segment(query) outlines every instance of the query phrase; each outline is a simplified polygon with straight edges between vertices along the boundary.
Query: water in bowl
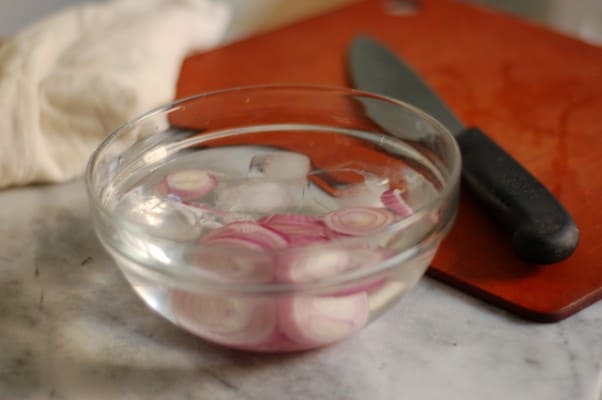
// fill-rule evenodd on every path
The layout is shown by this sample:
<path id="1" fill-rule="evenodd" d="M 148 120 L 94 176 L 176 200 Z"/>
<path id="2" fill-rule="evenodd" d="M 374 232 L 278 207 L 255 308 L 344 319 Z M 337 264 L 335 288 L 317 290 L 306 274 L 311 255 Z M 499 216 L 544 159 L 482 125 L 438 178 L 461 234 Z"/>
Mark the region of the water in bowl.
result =
<path id="1" fill-rule="evenodd" d="M 264 132 L 266 127 L 256 127 L 237 132 L 219 132 L 196 137 L 173 146 L 145 149 L 129 149 L 139 160 L 123 167 L 109 198 L 125 228 L 119 232 L 119 254 L 113 254 L 140 296 L 154 309 L 180 326 L 205 339 L 232 347 L 257 351 L 291 351 L 321 346 L 347 337 L 375 317 L 417 280 L 431 261 L 434 251 L 428 251 L 380 276 L 363 279 L 329 293 L 306 293 L 266 296 L 207 293 L 195 290 L 194 285 L 179 287 L 145 277 L 140 266 L 159 265 L 169 268 L 192 268 L 217 282 L 241 285 L 256 284 L 306 284 L 369 268 L 392 260 L 399 250 L 430 232 L 438 222 L 436 210 L 406 226 L 402 231 L 386 228 L 411 217 L 437 195 L 438 184 L 434 166 L 408 143 L 389 136 L 319 127 Z M 328 156 L 329 143 L 349 138 L 348 154 L 361 155 L 352 159 L 339 155 Z M 280 146 L 282 135 L 303 134 L 314 146 Z M 224 137 L 240 139 L 223 143 Z"/>

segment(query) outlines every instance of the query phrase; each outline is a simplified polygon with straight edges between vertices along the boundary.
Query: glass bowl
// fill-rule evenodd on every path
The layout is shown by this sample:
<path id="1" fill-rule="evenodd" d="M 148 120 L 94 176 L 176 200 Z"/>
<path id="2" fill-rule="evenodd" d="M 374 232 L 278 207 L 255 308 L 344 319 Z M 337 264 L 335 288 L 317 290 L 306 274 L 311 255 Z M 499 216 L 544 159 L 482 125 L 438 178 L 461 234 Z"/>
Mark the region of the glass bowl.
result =
<path id="1" fill-rule="evenodd" d="M 454 138 L 439 122 L 413 106 L 374 94 L 346 89 L 305 86 L 256 86 L 207 93 L 180 100 L 147 113 L 111 133 L 91 157 L 85 177 L 97 235 L 136 292 L 150 308 L 178 326 L 210 342 L 237 349 L 264 352 L 288 352 L 321 347 L 349 337 L 383 314 L 423 275 L 456 215 L 461 158 Z"/>

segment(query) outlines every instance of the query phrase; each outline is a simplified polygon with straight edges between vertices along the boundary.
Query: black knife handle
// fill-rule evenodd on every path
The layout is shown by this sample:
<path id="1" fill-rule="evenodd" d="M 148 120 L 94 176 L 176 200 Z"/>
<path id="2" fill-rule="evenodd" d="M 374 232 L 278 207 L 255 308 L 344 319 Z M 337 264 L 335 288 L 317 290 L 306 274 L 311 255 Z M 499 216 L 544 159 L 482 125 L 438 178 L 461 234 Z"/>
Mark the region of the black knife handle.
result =
<path id="1" fill-rule="evenodd" d="M 579 241 L 579 231 L 571 216 L 554 196 L 530 173 L 493 141 L 477 128 L 470 128 L 456 136 L 463 158 L 462 176 L 465 182 L 480 201 L 484 203 L 489 213 L 503 226 L 511 232 L 513 249 L 517 257 L 527 262 L 535 264 L 549 264 L 561 261 L 573 253 Z"/>

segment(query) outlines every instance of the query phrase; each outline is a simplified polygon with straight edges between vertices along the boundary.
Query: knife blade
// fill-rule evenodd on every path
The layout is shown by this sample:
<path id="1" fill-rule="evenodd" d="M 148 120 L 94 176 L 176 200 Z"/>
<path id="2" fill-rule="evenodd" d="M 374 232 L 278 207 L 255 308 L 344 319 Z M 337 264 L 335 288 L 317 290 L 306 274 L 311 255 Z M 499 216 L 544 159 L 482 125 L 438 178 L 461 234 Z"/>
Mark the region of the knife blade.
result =
<path id="1" fill-rule="evenodd" d="M 574 252 L 579 241 L 579 231 L 572 217 L 548 189 L 503 149 L 476 127 L 466 127 L 418 74 L 390 50 L 380 43 L 366 36 L 359 36 L 353 42 L 348 51 L 348 68 L 353 86 L 358 89 L 386 96 L 412 105 L 424 111 L 442 123 L 455 137 L 462 155 L 462 180 L 485 208 L 488 214 L 511 234 L 513 251 L 518 258 L 532 264 L 551 264 L 564 260 Z"/>

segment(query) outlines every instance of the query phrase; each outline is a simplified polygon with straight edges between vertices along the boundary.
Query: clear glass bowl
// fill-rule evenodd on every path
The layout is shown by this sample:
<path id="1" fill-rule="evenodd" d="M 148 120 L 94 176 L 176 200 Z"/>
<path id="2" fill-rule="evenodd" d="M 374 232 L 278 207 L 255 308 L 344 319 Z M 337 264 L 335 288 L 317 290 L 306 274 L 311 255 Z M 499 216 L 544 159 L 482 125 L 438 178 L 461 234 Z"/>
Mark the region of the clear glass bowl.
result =
<path id="1" fill-rule="evenodd" d="M 97 235 L 134 289 L 150 308 L 180 327 L 204 339 L 230 348 L 266 352 L 298 351 L 327 345 L 351 336 L 390 308 L 424 273 L 456 215 L 461 158 L 455 140 L 443 126 L 424 112 L 404 103 L 373 94 L 345 89 L 299 86 L 258 86 L 232 89 L 193 96 L 154 110 L 120 127 L 102 143 L 90 159 L 86 180 Z"/>

